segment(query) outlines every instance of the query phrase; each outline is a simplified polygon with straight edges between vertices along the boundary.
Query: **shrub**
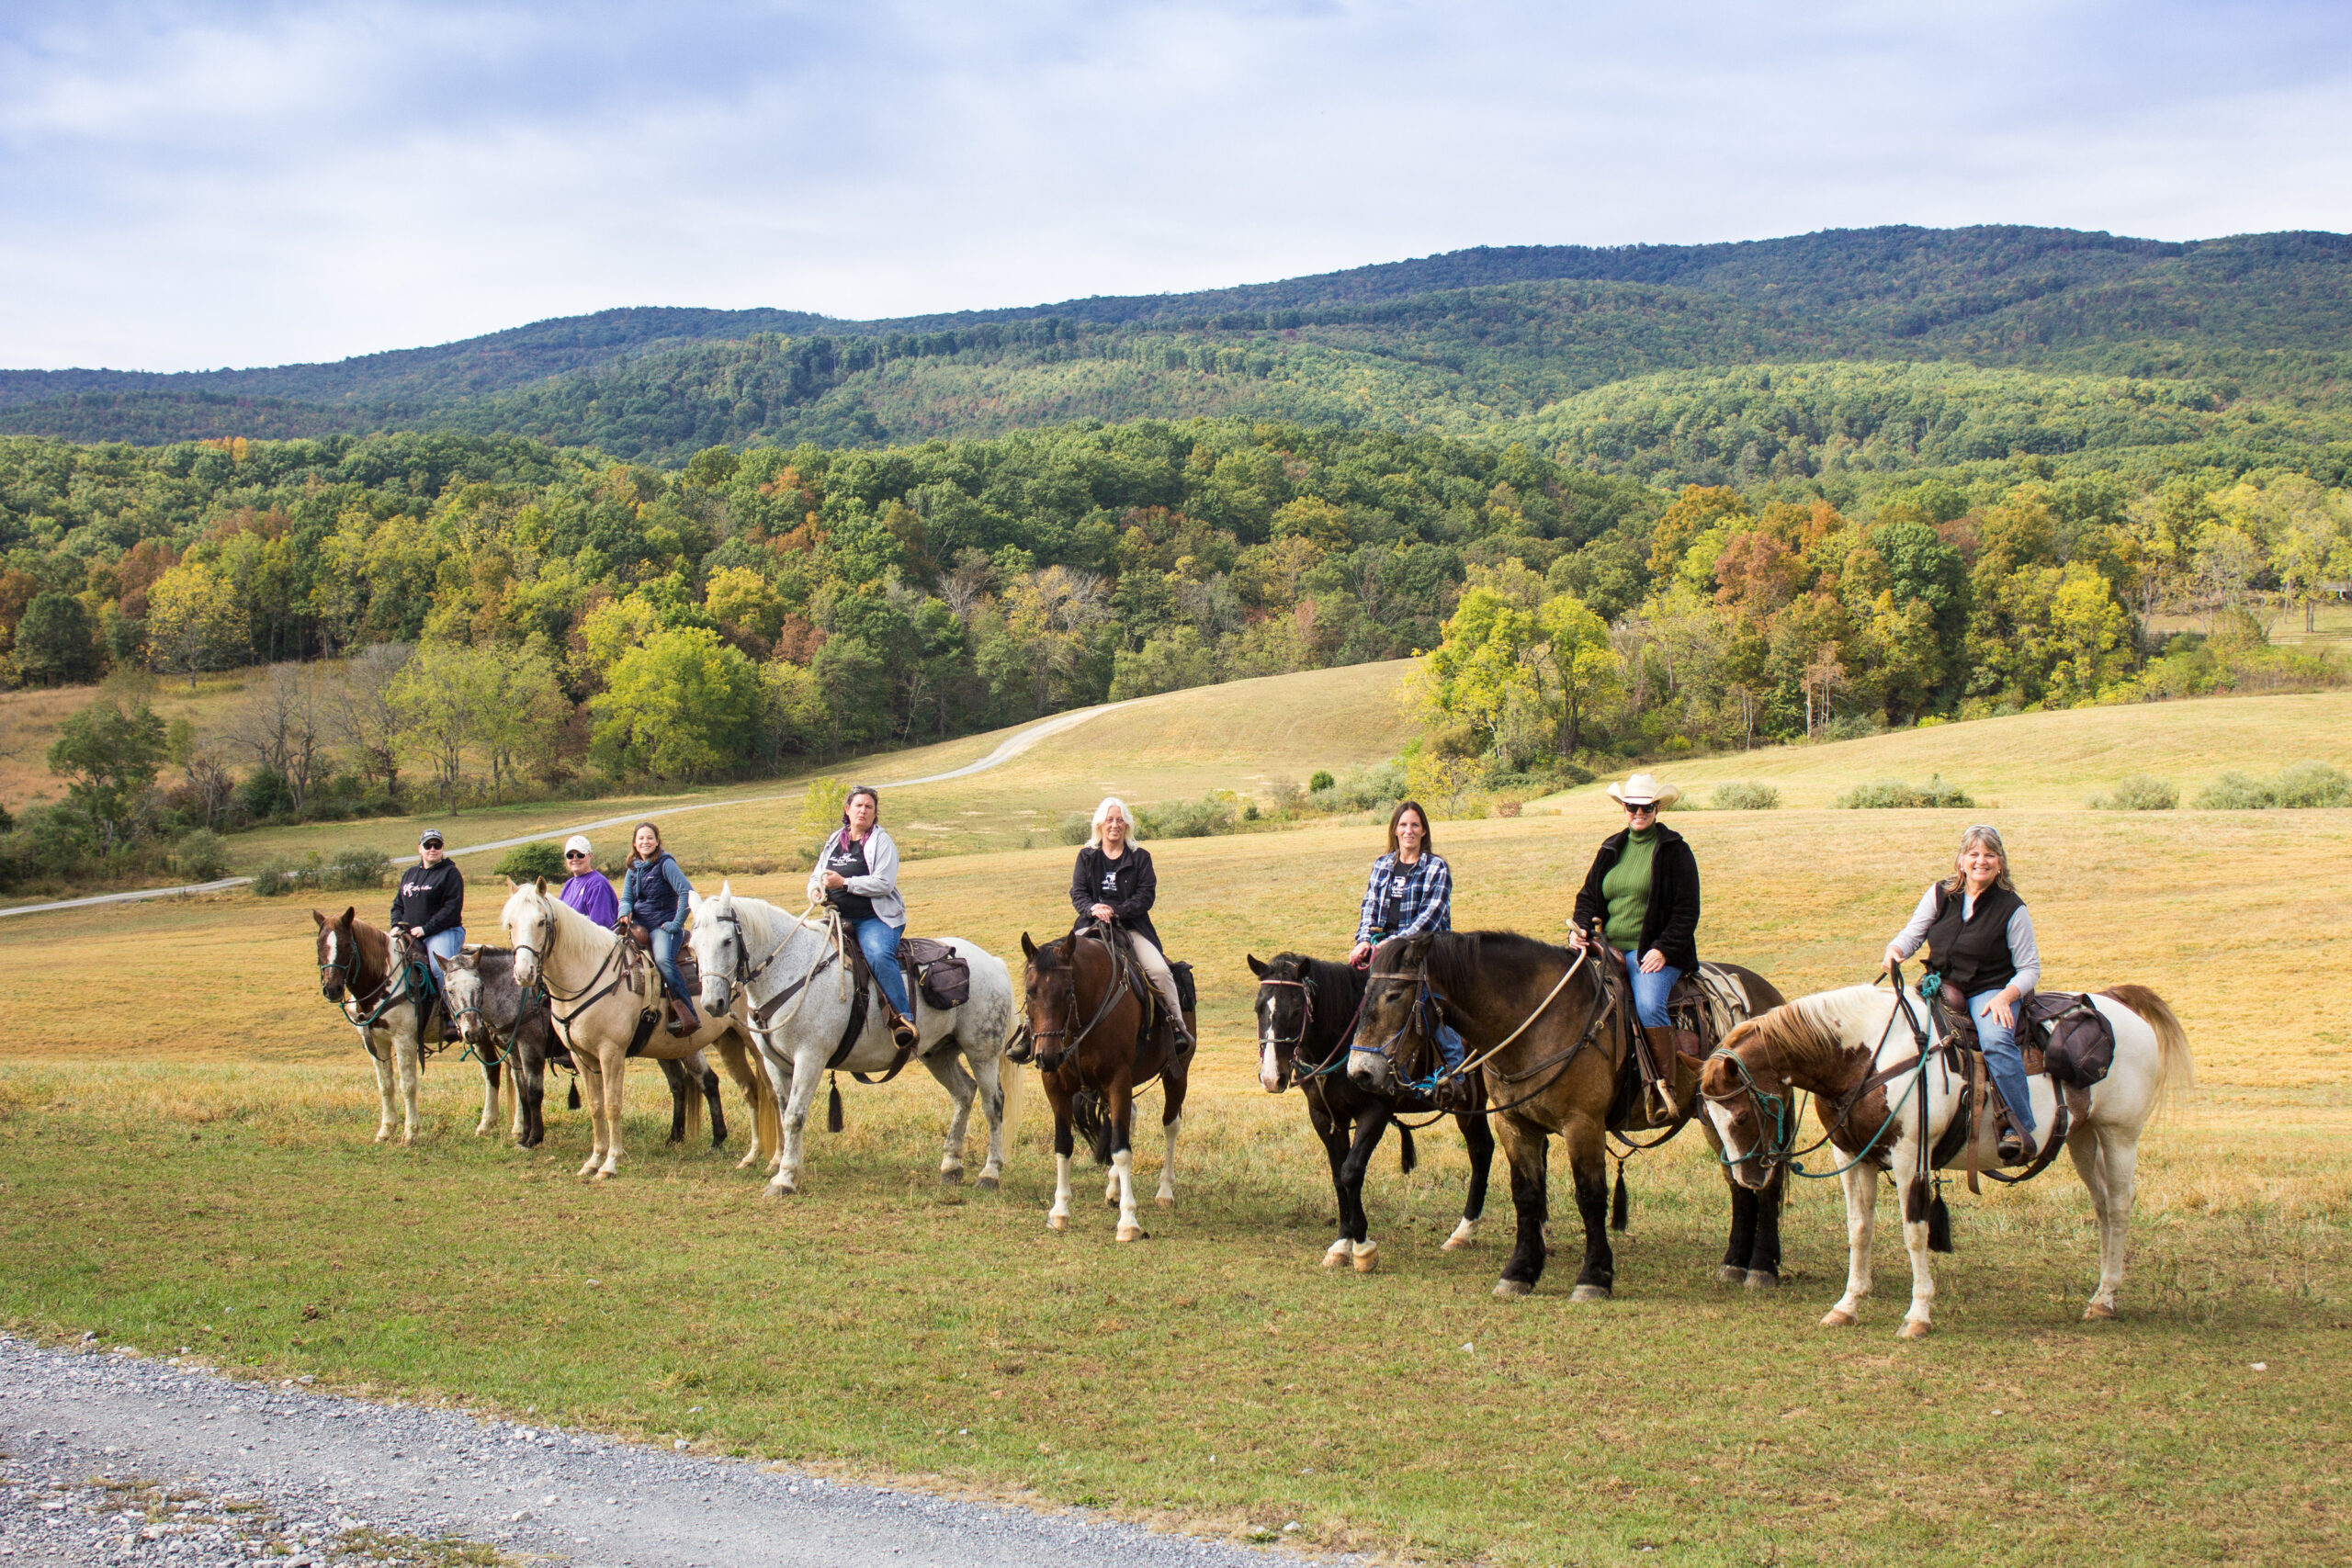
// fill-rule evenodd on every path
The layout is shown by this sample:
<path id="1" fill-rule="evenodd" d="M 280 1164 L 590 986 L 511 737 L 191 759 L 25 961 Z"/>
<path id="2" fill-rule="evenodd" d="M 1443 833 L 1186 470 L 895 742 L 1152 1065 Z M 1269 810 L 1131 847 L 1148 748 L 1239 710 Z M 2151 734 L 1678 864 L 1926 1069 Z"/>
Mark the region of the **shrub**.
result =
<path id="1" fill-rule="evenodd" d="M 1943 784 L 1939 776 L 1934 776 L 1926 786 L 1915 786 L 1897 780 L 1884 780 L 1856 786 L 1834 801 L 1837 807 L 1857 809 L 1889 808 L 1965 808 L 1974 806 L 1971 797 L 1959 786 Z"/>
<path id="2" fill-rule="evenodd" d="M 181 838 L 175 848 L 175 859 L 179 874 L 193 883 L 211 882 L 225 876 L 230 869 L 226 845 L 219 834 L 199 828 Z"/>
<path id="3" fill-rule="evenodd" d="M 492 867 L 492 874 L 507 877 L 518 885 L 544 877 L 559 883 L 568 878 L 568 872 L 559 846 L 546 840 L 538 840 L 514 847 Z"/>
<path id="4" fill-rule="evenodd" d="M 2087 804 L 2091 809 L 2148 811 L 2175 809 L 2178 804 L 2178 791 L 2167 782 L 2144 774 L 2134 774 L 2122 779 L 2109 796 L 2093 796 Z"/>
<path id="5" fill-rule="evenodd" d="M 1319 792 L 1333 789 L 1335 783 L 1333 775 L 1327 771 L 1318 770 L 1311 775 L 1306 787 L 1309 792 Z"/>
<path id="6" fill-rule="evenodd" d="M 1406 769 L 1402 758 L 1394 758 L 1364 767 L 1351 770 L 1339 779 L 1333 788 L 1342 809 L 1388 811 L 1406 793 Z"/>
<path id="7" fill-rule="evenodd" d="M 2238 810 L 2272 808 L 2278 803 L 2271 784 L 2234 772 L 2226 772 L 2198 795 L 2193 803 L 2199 809 Z"/>
<path id="8" fill-rule="evenodd" d="M 1499 818 L 1513 818 L 1521 816 L 1523 806 L 1522 800 L 1509 796 L 1496 796 L 1493 802 L 1494 814 Z"/>
<path id="9" fill-rule="evenodd" d="M 1164 839 L 1204 837 L 1232 833 L 1238 825 L 1233 802 L 1213 795 L 1198 802 L 1168 802 L 1137 811 L 1137 829 L 1140 837 Z"/>
<path id="10" fill-rule="evenodd" d="M 1732 782 L 1718 785 L 1712 794 L 1711 807 L 1719 810 L 1762 810 L 1778 808 L 1782 802 L 1779 789 L 1759 783 Z"/>
<path id="11" fill-rule="evenodd" d="M 389 857 L 382 852 L 368 846 L 347 846 L 323 861 L 314 850 L 299 862 L 273 861 L 255 873 L 252 889 L 259 896 L 273 897 L 301 891 L 367 888 L 381 886 L 391 868 Z"/>
<path id="12" fill-rule="evenodd" d="M 383 886 L 390 872 L 390 858 L 381 851 L 367 846 L 347 846 L 335 852 L 323 867 L 324 886 L 335 888 L 365 888 Z"/>
<path id="13" fill-rule="evenodd" d="M 1091 814 L 1077 811 L 1067 816 L 1060 824 L 1057 835 L 1061 843 L 1074 846 L 1085 844 L 1091 834 Z"/>
<path id="14" fill-rule="evenodd" d="M 2352 804 L 2352 778 L 2335 767 L 2317 761 L 2304 761 L 2281 771 L 2274 785 L 2281 807 L 2342 807 Z"/>

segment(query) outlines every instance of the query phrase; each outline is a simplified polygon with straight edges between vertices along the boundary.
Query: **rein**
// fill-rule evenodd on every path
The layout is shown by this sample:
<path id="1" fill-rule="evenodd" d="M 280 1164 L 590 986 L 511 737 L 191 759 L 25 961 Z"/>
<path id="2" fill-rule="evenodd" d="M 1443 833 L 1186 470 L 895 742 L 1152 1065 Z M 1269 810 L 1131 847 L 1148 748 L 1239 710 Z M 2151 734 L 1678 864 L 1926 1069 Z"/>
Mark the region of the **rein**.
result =
<path id="1" fill-rule="evenodd" d="M 1098 937 L 1113 960 L 1113 975 L 1095 1013 L 1061 1051 L 1054 1054 L 1050 1066 L 1042 1051 L 1037 1055 L 1040 1072 L 1057 1071 L 1064 1059 L 1073 1055 L 1094 1028 L 1102 1021 L 1128 988 L 1125 964 L 1115 943 Z M 1052 1030 L 1032 1030 L 1033 1050 L 1046 1038 L 1068 1037 L 1067 1021 L 1077 1006 L 1077 977 L 1073 950 L 1073 963 L 1068 973 L 1069 983 L 1069 1003 L 1064 1011 L 1065 1028 Z"/>
<path id="2" fill-rule="evenodd" d="M 1594 1002 L 1576 1040 L 1563 1051 L 1515 1075 L 1504 1075 L 1505 1082 L 1519 1085 L 1545 1073 L 1541 1083 L 1516 1100 L 1486 1106 L 1477 1114 L 1490 1116 L 1527 1103 L 1540 1096 L 1589 1043 L 1610 1005 L 1606 987 L 1596 984 Z M 1548 1009 L 1590 956 L 1589 950 L 1580 950 L 1559 981 L 1522 1022 L 1497 1045 L 1466 1059 L 1460 1066 L 1438 1072 L 1420 1081 L 1399 1079 L 1406 1087 L 1426 1096 L 1447 1080 L 1479 1067 L 1517 1041 Z M 1426 1006 L 1435 1005 L 1427 980 L 1428 956 L 1425 953 L 1419 970 L 1413 973 L 1391 972 L 1372 974 L 1367 979 L 1413 980 L 1419 989 L 1414 1005 L 1396 1031 L 1375 1050 L 1385 1056 Z"/>
<path id="3" fill-rule="evenodd" d="M 1841 1176 L 1861 1165 L 1899 1121 L 1914 1092 L 1924 1083 L 1934 1049 L 1905 995 L 1898 970 L 1894 989 L 1895 1005 L 1872 1052 L 1873 1062 L 1890 1039 L 1898 1014 L 1909 1025 L 1918 1049 L 1916 1057 L 1868 1074 L 1837 1102 L 1836 1114 L 1823 1136 L 1803 1150 L 1781 1149 L 1777 1145 L 1793 1143 L 1793 1130 L 1786 1115 L 1787 1098 L 1759 1088 L 1747 1063 L 1728 1048 L 1719 1047 L 1711 1055 L 1730 1062 L 1740 1077 L 1744 1089 L 1728 1095 L 1702 1095 L 1721 1104 L 1746 1093 L 1758 1104 L 1759 1123 L 1769 1104 L 1774 1132 L 1765 1152 L 1743 1156 L 1717 1155 L 1718 1163 L 1730 1168 L 1753 1157 L 1768 1166 L 1785 1164 L 1789 1170 L 1805 1179 L 1826 1179 Z M 1831 1143 L 1849 1113 L 1872 1089 L 1883 1088 L 1907 1075 L 1911 1079 L 1879 1127 L 1851 1159 L 1829 1171 L 1807 1171 L 1801 1160 Z M 1922 1096 L 1923 1128 L 1928 1107 Z"/>

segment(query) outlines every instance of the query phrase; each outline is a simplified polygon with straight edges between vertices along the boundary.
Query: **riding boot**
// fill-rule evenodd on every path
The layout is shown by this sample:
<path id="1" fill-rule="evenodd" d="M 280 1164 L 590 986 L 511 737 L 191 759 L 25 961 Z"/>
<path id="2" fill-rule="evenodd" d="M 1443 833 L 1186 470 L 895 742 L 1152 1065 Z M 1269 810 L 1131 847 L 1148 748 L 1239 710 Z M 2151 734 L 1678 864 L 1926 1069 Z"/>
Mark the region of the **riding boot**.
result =
<path id="1" fill-rule="evenodd" d="M 666 1032 L 674 1037 L 684 1037 L 696 1032 L 700 1026 L 700 1021 L 692 1003 L 685 998 L 673 995 L 667 998 L 671 1013 L 670 1021 L 666 1025 Z"/>
<path id="2" fill-rule="evenodd" d="M 1648 1045 L 1651 1064 L 1658 1075 L 1654 1089 L 1656 1100 L 1666 1119 L 1672 1120 L 1679 1116 L 1679 1105 L 1674 1090 L 1675 1066 L 1678 1052 L 1677 1032 L 1668 1027 L 1644 1026 L 1643 1032 Z"/>
<path id="3" fill-rule="evenodd" d="M 2032 1154 L 2032 1146 L 2026 1134 L 2020 1132 L 1996 1085 L 1990 1085 L 1992 1101 L 1997 1109 L 1998 1135 L 1996 1155 L 2003 1166 L 2023 1164 Z"/>
<path id="4" fill-rule="evenodd" d="M 1467 1072 L 1442 1077 L 1433 1087 L 1428 1098 L 1434 1108 L 1442 1112 L 1458 1115 L 1470 1113 L 1474 1108 L 1473 1076 Z"/>

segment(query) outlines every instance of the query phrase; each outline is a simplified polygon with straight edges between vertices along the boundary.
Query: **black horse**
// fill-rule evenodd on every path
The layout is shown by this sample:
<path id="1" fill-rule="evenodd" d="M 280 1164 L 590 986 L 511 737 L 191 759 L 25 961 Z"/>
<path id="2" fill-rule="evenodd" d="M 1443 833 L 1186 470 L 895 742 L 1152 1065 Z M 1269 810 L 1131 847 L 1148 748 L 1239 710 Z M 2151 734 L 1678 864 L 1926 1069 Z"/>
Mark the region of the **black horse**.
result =
<path id="1" fill-rule="evenodd" d="M 512 949 L 484 946 L 460 955 L 443 967 L 449 1010 L 466 1043 L 485 1058 L 485 1072 L 494 1074 L 500 1059 L 514 1072 L 519 1110 L 518 1146 L 533 1148 L 544 1143 L 544 1074 L 549 1065 L 571 1068 L 571 1055 L 555 1035 L 544 994 L 535 989 L 528 998 L 514 978 Z M 724 1145 L 727 1136 L 718 1073 L 697 1055 L 689 1061 L 660 1061 L 674 1103 L 669 1145 L 683 1145 L 702 1104 L 707 1104 L 714 1149 Z M 581 1104 L 575 1081 L 568 1104 L 576 1111 Z"/>
<path id="2" fill-rule="evenodd" d="M 1364 972 L 1287 951 L 1262 964 L 1250 954 L 1247 961 L 1260 982 L 1256 1006 L 1261 1087 L 1279 1094 L 1295 1079 L 1301 1085 L 1313 1129 L 1325 1146 L 1340 1210 L 1340 1236 L 1323 1255 L 1326 1268 L 1351 1261 L 1358 1272 L 1371 1272 L 1376 1267 L 1376 1244 L 1370 1238 L 1362 1193 L 1368 1165 L 1389 1124 L 1395 1121 L 1402 1137 L 1401 1169 L 1409 1174 L 1416 1167 L 1413 1130 L 1399 1116 L 1437 1112 L 1437 1108 L 1417 1094 L 1377 1094 L 1360 1086 L 1344 1071 L 1351 1028 L 1367 983 Z M 1473 1166 L 1462 1219 L 1442 1247 L 1453 1251 L 1470 1245 L 1484 1210 L 1496 1141 L 1483 1111 L 1483 1086 L 1471 1111 L 1455 1115 Z"/>

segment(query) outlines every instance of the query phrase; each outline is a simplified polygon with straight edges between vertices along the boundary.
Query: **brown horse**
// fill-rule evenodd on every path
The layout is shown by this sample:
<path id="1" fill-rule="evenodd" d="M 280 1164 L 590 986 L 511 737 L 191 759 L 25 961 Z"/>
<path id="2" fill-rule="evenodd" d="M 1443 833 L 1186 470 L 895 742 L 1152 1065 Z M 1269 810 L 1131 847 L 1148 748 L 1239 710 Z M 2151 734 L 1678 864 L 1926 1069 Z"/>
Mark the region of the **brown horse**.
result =
<path id="1" fill-rule="evenodd" d="M 1544 1270 L 1549 1137 L 1565 1139 L 1587 1244 L 1572 1300 L 1604 1300 L 1613 1292 L 1605 1138 L 1651 1127 L 1626 1032 L 1615 1029 L 1598 959 L 1507 931 L 1472 931 L 1386 942 L 1374 952 L 1366 998 L 1351 1049 L 1349 1075 L 1368 1087 L 1434 1071 L 1433 1021 L 1441 1017 L 1460 1031 L 1470 1060 L 1477 1063 L 1510 1171 L 1518 1235 L 1494 1292 L 1502 1298 L 1528 1294 Z M 1758 1190 L 1732 1182 L 1732 1237 L 1718 1278 L 1760 1287 L 1778 1284 L 1781 1172 Z M 1741 982 L 1750 1015 L 1781 1004 L 1783 998 L 1767 980 L 1745 969 L 1721 964 Z M 1676 1096 L 1686 1118 L 1696 1102 L 1696 1064 L 1680 1063 Z M 1715 1130 L 1700 1119 L 1712 1143 Z"/>
<path id="2" fill-rule="evenodd" d="M 431 963 L 403 938 L 396 944 L 385 931 L 356 919 L 356 908 L 348 908 L 333 921 L 317 908 L 311 909 L 316 927 L 316 954 L 322 994 L 337 1006 L 356 1032 L 374 1066 L 379 1094 L 379 1125 L 375 1141 L 385 1142 L 392 1135 L 395 1073 L 404 1112 L 404 1142 L 413 1145 L 417 1137 L 419 1083 L 427 1029 L 437 1044 L 440 1004 L 427 984 L 420 995 L 420 964 Z M 494 1059 L 481 1062 L 485 1084 L 483 1110 L 475 1130 L 478 1136 L 493 1136 L 498 1129 L 499 1067 Z"/>
<path id="3" fill-rule="evenodd" d="M 1145 994 L 1130 964 L 1103 937 L 1077 931 L 1041 949 L 1023 932 L 1026 1032 L 1005 1054 L 1015 1062 L 1035 1061 L 1055 1116 L 1057 1187 L 1047 1225 L 1057 1230 L 1069 1227 L 1073 1126 L 1085 1130 L 1096 1160 L 1111 1168 L 1104 1198 L 1119 1209 L 1118 1241 L 1143 1239 L 1136 1206 L 1131 1167 L 1131 1129 L 1135 1092 L 1157 1077 L 1162 1084 L 1165 1156 L 1157 1201 L 1165 1208 L 1175 1204 L 1172 1168 L 1193 1048 L 1174 1053 L 1169 1021 L 1162 1019 L 1145 1033 Z"/>

